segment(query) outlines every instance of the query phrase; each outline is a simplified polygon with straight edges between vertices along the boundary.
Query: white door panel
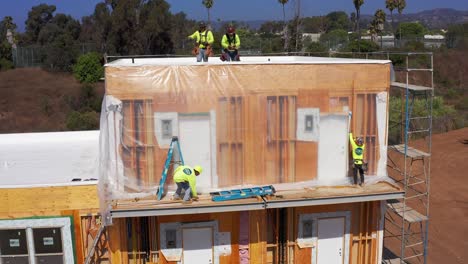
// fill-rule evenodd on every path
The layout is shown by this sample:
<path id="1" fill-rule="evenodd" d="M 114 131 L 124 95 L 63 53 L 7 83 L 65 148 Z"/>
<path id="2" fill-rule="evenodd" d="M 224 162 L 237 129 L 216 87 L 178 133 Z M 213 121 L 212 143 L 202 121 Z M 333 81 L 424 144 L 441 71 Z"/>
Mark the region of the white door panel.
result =
<path id="1" fill-rule="evenodd" d="M 318 220 L 318 230 L 317 255 L 317 264 L 344 264 L 344 246 L 345 224 L 345 217 L 339 217 L 337 218 L 324 218 Z"/>
<path id="2" fill-rule="evenodd" d="M 182 233 L 183 237 L 183 264 L 189 264 L 193 263 L 202 264 L 213 264 L 213 230 L 210 226 L 210 228 L 184 228 Z"/>
<path id="3" fill-rule="evenodd" d="M 348 127 L 348 117 L 344 115 L 320 115 L 320 130 L 318 152 L 318 178 L 320 181 L 331 182 L 340 182 L 346 179 L 347 173 L 347 165 Z"/>
<path id="4" fill-rule="evenodd" d="M 179 117 L 179 137 L 183 156 L 185 164 L 191 166 L 199 165 L 202 166 L 203 170 L 202 174 L 197 179 L 197 187 L 200 186 L 210 188 L 212 185 L 211 176 L 211 162 L 210 129 L 210 116 L 199 115 L 201 116 Z"/>

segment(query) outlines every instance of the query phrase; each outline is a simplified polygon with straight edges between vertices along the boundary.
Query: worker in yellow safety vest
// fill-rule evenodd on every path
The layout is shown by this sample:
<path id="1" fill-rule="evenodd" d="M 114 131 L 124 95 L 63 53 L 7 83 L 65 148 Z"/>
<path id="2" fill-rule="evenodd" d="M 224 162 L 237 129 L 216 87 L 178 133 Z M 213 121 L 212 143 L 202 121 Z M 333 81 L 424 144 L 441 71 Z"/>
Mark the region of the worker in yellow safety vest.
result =
<path id="1" fill-rule="evenodd" d="M 192 199 L 194 200 L 198 200 L 197 192 L 196 187 L 196 177 L 202 173 L 202 167 L 198 165 L 192 168 L 188 166 L 180 166 L 175 170 L 173 179 L 177 185 L 177 189 L 173 197 L 174 200 L 181 200 L 180 196 L 183 189 L 185 192 L 183 200 L 183 203 L 191 203 Z"/>
<path id="2" fill-rule="evenodd" d="M 239 36 L 235 33 L 235 29 L 233 26 L 229 26 L 226 30 L 226 34 L 222 37 L 221 46 L 222 44 L 223 51 L 220 59 L 223 61 L 240 61 L 238 50 L 240 47 L 240 40 Z"/>
<path id="3" fill-rule="evenodd" d="M 349 137 L 350 143 L 352 147 L 353 165 L 353 174 L 354 184 L 358 184 L 358 179 L 357 175 L 359 171 L 360 175 L 360 185 L 362 186 L 364 183 L 364 169 L 363 167 L 365 163 L 364 163 L 363 159 L 364 155 L 365 145 L 362 137 L 357 137 L 356 140 L 353 138 L 353 134 L 349 132 Z"/>
<path id="4" fill-rule="evenodd" d="M 208 59 L 212 52 L 212 48 L 211 45 L 213 44 L 214 40 L 213 33 L 209 30 L 207 30 L 207 26 L 204 22 L 200 22 L 199 25 L 199 30 L 195 31 L 192 35 L 188 36 L 189 39 L 193 39 L 196 41 L 195 46 L 195 47 L 192 53 L 197 56 L 197 62 L 201 62 L 202 60 L 207 63 Z"/>

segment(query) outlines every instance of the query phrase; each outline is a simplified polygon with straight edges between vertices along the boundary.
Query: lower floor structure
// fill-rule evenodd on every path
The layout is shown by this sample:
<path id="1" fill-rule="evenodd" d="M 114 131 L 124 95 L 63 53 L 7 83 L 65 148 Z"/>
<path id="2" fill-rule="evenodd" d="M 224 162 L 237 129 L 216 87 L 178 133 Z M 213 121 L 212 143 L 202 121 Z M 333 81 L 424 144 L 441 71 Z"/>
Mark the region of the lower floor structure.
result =
<path id="1" fill-rule="evenodd" d="M 110 257 L 112 263 L 172 263 L 211 263 L 215 264 L 232 263 L 309 263 L 313 264 L 370 263 L 379 263 L 382 252 L 384 201 L 363 202 L 257 210 L 245 211 L 175 215 L 131 217 L 113 219 L 113 225 L 106 228 L 109 241 Z"/>

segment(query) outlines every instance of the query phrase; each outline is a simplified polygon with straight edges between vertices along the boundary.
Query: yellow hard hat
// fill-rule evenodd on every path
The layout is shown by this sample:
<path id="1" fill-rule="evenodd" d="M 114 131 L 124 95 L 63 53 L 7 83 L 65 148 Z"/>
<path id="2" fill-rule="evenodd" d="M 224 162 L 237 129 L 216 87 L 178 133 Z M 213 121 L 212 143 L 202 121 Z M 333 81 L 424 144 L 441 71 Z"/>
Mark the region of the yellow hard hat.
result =
<path id="1" fill-rule="evenodd" d="M 196 165 L 193 169 L 199 173 L 200 174 L 201 174 L 203 170 L 201 166 L 200 165 Z"/>

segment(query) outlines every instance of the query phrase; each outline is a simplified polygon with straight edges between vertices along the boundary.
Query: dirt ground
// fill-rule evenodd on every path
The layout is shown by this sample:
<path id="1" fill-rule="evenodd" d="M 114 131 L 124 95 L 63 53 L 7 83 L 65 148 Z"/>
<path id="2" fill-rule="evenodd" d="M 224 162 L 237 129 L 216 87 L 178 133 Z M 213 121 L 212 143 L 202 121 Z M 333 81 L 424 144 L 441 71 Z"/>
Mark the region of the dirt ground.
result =
<path id="1" fill-rule="evenodd" d="M 62 73 L 51 73 L 38 68 L 24 68 L 0 72 L 0 133 L 40 132 L 51 131 L 62 131 L 67 129 L 65 123 L 67 114 L 72 110 L 69 101 L 79 97 L 82 85 L 70 74 Z M 100 82 L 96 88 L 98 93 L 102 93 L 104 85 Z"/>
<path id="2" fill-rule="evenodd" d="M 468 140 L 468 128 L 447 132 L 446 133 L 433 135 L 432 142 L 431 175 L 430 221 L 429 228 L 428 262 L 432 264 L 445 263 L 468 263 L 468 240 L 466 236 L 468 233 L 468 144 L 462 144 L 459 140 Z"/>

